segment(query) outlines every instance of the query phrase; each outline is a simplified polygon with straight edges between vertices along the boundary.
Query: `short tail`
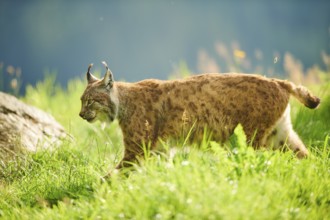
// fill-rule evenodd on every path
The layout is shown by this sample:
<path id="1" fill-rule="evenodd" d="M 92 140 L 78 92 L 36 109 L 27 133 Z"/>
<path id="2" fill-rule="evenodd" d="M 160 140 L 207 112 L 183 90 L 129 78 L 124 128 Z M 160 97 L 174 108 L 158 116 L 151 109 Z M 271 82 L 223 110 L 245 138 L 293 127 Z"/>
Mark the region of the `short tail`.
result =
<path id="1" fill-rule="evenodd" d="M 317 97 L 311 94 L 311 92 L 306 88 L 302 86 L 297 86 L 293 83 L 288 81 L 282 80 L 276 80 L 280 86 L 284 88 L 285 89 L 302 103 L 307 107 L 311 109 L 317 108 L 320 103 L 320 98 Z"/>

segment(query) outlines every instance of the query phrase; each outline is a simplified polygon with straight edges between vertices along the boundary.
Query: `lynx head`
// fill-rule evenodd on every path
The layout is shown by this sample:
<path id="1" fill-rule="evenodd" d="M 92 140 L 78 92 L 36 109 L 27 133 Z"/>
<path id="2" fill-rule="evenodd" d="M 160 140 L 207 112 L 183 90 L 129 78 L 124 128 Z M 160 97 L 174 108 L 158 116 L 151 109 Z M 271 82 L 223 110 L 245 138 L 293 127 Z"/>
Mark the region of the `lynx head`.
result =
<path id="1" fill-rule="evenodd" d="M 106 72 L 103 79 L 99 79 L 91 74 L 90 70 L 93 64 L 89 65 L 87 73 L 87 78 L 88 84 L 86 89 L 81 97 L 82 106 L 79 115 L 81 117 L 89 122 L 93 122 L 97 120 L 111 122 L 115 119 L 117 114 L 118 108 L 118 99 L 112 73 L 105 62 L 102 62 L 106 68 Z"/>

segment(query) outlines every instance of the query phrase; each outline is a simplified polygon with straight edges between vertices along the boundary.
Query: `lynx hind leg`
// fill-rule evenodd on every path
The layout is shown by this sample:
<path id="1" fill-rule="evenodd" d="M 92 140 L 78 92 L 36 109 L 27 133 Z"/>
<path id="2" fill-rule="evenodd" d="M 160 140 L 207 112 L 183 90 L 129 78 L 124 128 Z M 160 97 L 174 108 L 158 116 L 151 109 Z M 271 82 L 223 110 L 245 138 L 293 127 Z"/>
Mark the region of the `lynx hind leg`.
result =
<path id="1" fill-rule="evenodd" d="M 292 127 L 290 113 L 290 105 L 288 105 L 284 113 L 277 123 L 269 136 L 266 145 L 274 149 L 286 150 L 286 147 L 290 149 L 296 154 L 298 158 L 304 158 L 308 156 L 308 151 L 303 143 Z"/>

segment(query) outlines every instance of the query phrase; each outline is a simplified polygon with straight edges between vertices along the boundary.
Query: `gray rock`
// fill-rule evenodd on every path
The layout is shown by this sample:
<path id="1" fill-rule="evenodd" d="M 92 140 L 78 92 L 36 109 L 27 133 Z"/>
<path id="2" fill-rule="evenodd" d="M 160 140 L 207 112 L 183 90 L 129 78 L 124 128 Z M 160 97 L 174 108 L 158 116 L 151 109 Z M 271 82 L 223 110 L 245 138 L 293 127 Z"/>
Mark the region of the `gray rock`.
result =
<path id="1" fill-rule="evenodd" d="M 59 143 L 64 138 L 68 136 L 62 126 L 49 114 L 35 107 L 26 104 L 11 95 L 0 92 L 0 154 L 3 152 L 13 152 L 21 150 L 34 151 L 38 149 L 51 147 Z"/>

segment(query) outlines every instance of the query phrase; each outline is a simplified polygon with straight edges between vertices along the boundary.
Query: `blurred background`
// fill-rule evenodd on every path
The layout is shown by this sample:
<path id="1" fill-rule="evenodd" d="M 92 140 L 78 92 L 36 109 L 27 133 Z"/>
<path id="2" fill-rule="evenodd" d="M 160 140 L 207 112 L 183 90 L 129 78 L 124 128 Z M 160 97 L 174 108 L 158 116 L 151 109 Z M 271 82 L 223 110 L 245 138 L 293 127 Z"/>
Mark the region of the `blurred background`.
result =
<path id="1" fill-rule="evenodd" d="M 56 73 L 56 80 L 63 85 L 71 78 L 84 76 L 89 63 L 95 63 L 95 70 L 103 71 L 100 61 L 106 60 L 116 79 L 121 79 L 131 82 L 148 78 L 166 79 L 171 75 L 184 70 L 195 72 L 224 72 L 235 71 L 254 72 L 266 75 L 280 75 L 286 72 L 299 71 L 303 74 L 308 74 L 310 70 L 330 69 L 330 0 L 268 1 L 206 1 L 200 0 L 190 1 L 186 0 L 160 1 L 143 0 L 137 1 L 115 1 L 59 0 L 55 1 L 45 0 L 0 0 L 0 90 L 9 91 L 16 87 L 16 93 L 23 94 L 25 86 L 43 79 L 46 73 Z"/>

